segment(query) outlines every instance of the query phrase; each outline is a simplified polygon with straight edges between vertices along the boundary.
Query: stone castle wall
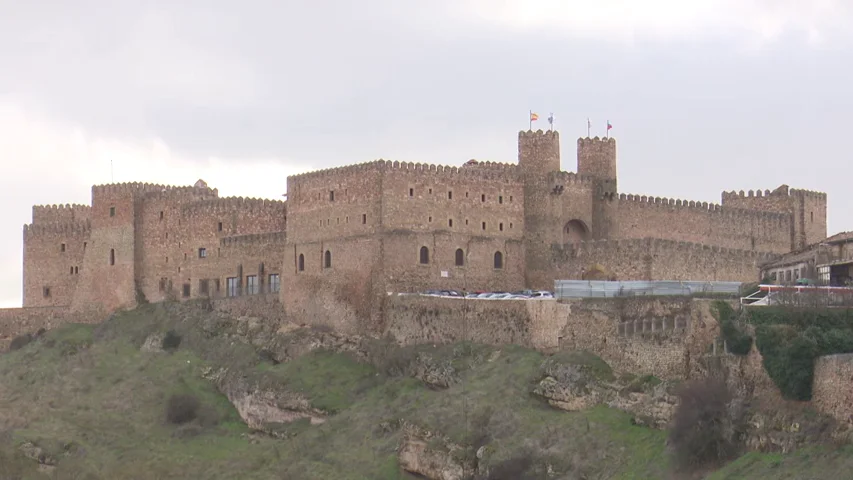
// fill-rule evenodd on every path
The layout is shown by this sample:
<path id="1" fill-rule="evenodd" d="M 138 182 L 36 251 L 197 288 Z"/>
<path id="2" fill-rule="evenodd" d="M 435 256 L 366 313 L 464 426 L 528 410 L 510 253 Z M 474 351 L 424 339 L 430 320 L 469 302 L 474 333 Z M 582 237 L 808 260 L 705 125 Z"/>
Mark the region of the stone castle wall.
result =
<path id="1" fill-rule="evenodd" d="M 827 237 L 827 197 L 825 193 L 799 189 L 792 189 L 785 184 L 774 190 L 739 192 L 722 192 L 722 202 L 724 206 L 760 211 L 784 213 L 791 216 L 791 228 L 788 234 L 791 241 L 791 250 L 797 250 L 820 241 Z"/>
<path id="2" fill-rule="evenodd" d="M 585 272 L 598 265 L 619 280 L 680 280 L 713 281 L 738 281 L 749 282 L 757 280 L 757 273 L 760 264 L 775 257 L 771 254 L 742 250 L 712 247 L 693 243 L 645 238 L 647 239 L 607 240 L 581 242 L 552 248 L 552 260 L 554 268 L 550 278 L 582 278 Z"/>
<path id="3" fill-rule="evenodd" d="M 4 352 L 13 338 L 28 333 L 34 334 L 41 329 L 48 330 L 67 323 L 96 323 L 102 321 L 103 317 L 71 314 L 67 307 L 30 307 L 26 308 L 18 308 L 0 309 L 0 352 Z"/>

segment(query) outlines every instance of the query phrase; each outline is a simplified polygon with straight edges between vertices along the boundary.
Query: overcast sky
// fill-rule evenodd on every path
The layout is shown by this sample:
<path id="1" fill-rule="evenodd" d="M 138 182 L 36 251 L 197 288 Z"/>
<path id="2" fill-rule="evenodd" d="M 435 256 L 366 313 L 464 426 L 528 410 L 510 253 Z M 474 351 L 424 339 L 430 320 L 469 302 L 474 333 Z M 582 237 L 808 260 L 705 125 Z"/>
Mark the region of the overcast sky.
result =
<path id="1" fill-rule="evenodd" d="M 78 0 L 73 2 L 0 0 L 0 235 L 0 307 L 21 305 L 22 225 L 31 221 L 32 204 L 89 203 L 91 184 L 136 181 L 189 185 L 202 177 L 221 194 L 281 198 L 289 173 L 380 158 L 458 165 L 470 158 L 515 162 L 517 131 L 528 127 L 527 110 L 540 113 L 539 129 L 548 127 L 545 118 L 553 110 L 562 139 L 563 169 L 575 171 L 575 139 L 586 134 L 586 117 L 593 120 L 593 135 L 602 135 L 608 118 L 618 142 L 620 191 L 719 203 L 721 190 L 773 189 L 782 183 L 829 193 L 829 233 L 853 228 L 853 203 L 849 199 L 853 169 L 844 137 L 853 111 L 853 2 L 846 0 L 467 0 L 160 1 Z"/>

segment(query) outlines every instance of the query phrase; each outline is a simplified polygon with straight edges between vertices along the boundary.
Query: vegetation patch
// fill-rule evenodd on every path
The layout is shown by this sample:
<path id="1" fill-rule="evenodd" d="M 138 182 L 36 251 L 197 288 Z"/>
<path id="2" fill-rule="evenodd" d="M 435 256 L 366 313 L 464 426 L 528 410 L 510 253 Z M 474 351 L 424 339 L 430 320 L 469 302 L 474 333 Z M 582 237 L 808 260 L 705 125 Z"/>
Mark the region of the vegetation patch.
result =
<path id="1" fill-rule="evenodd" d="M 751 348 L 753 340 L 751 336 L 744 332 L 737 322 L 737 314 L 727 302 L 719 300 L 713 302 L 711 311 L 719 323 L 721 331 L 721 336 L 727 345 L 728 351 L 736 355 L 747 355 Z"/>
<path id="2" fill-rule="evenodd" d="M 815 360 L 820 356 L 853 352 L 853 309 L 835 309 L 768 307 L 747 309 L 749 321 L 756 326 L 756 344 L 762 355 L 765 369 L 786 398 L 794 400 L 810 400 L 812 396 L 812 386 Z"/>

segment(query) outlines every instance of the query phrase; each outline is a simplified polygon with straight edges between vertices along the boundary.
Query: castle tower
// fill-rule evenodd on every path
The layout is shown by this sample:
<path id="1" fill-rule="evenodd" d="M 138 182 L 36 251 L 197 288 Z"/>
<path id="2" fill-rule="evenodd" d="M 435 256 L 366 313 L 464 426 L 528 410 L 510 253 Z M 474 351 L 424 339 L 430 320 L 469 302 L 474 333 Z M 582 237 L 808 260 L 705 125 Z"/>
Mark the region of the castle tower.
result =
<path id="1" fill-rule="evenodd" d="M 613 138 L 596 138 L 579 138 L 577 146 L 577 170 L 579 175 L 591 177 L 594 181 L 592 204 L 592 222 L 591 229 L 593 238 L 598 239 L 615 238 L 618 234 L 618 200 L 617 177 L 616 142 Z"/>
<path id="2" fill-rule="evenodd" d="M 525 175 L 534 175 L 539 176 L 560 171 L 560 160 L 559 133 L 555 131 L 539 131 L 520 131 L 518 137 L 518 160 L 520 168 Z"/>

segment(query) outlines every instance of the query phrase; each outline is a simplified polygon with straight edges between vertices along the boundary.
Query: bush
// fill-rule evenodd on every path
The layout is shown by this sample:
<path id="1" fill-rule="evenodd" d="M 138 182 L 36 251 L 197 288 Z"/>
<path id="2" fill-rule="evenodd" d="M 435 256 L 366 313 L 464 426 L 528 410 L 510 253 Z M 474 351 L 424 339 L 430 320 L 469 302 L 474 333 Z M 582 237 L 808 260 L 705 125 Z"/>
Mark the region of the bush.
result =
<path id="1" fill-rule="evenodd" d="M 192 421 L 196 419 L 201 405 L 197 397 L 189 394 L 175 394 L 170 397 L 167 404 L 166 414 L 166 418 L 169 423 L 177 425 L 183 424 Z"/>
<path id="2" fill-rule="evenodd" d="M 177 349 L 181 345 L 182 337 L 173 330 L 169 330 L 164 336 L 162 342 L 162 346 L 163 350 L 169 351 Z"/>
<path id="3" fill-rule="evenodd" d="M 13 351 L 18 350 L 24 347 L 33 341 L 33 336 L 28 333 L 16 337 L 12 340 L 8 348 L 9 351 Z"/>
<path id="4" fill-rule="evenodd" d="M 713 303 L 712 310 L 713 314 L 720 324 L 721 336 L 725 341 L 728 348 L 728 351 L 736 355 L 747 355 L 751 349 L 753 338 L 741 330 L 736 323 L 736 313 L 727 302 L 718 300 Z"/>
<path id="5" fill-rule="evenodd" d="M 724 381 L 719 379 L 709 378 L 688 383 L 678 392 L 680 402 L 674 414 L 669 433 L 669 443 L 672 447 L 673 460 L 676 465 L 685 469 L 697 468 L 723 462 L 737 455 L 738 447 L 736 442 L 739 418 L 734 418 L 730 410 L 731 395 Z"/>

